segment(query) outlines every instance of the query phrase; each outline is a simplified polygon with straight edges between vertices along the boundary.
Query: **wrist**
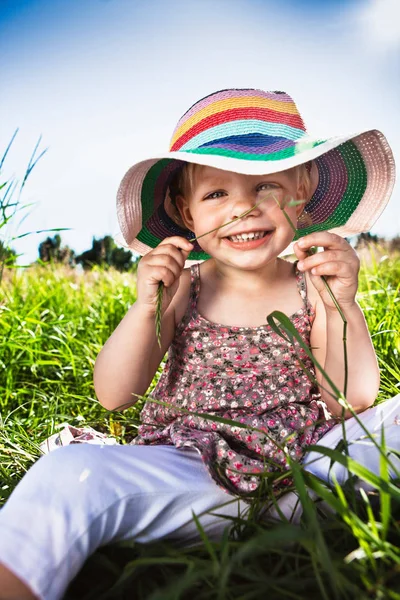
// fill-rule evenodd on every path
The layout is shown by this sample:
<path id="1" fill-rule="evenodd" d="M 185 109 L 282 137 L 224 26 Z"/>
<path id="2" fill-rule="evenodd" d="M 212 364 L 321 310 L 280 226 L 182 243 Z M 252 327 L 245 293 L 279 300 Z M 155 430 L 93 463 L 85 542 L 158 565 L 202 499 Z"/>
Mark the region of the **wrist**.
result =
<path id="1" fill-rule="evenodd" d="M 343 312 L 346 311 L 351 311 L 355 309 L 360 307 L 355 299 L 347 302 L 342 302 L 338 300 L 337 302 Z M 336 306 L 331 304 L 325 304 L 325 308 L 326 312 L 328 312 L 335 313 L 335 312 L 339 313 L 339 312 Z"/>
<path id="2" fill-rule="evenodd" d="M 130 307 L 129 311 L 135 313 L 137 317 L 139 317 L 145 321 L 154 321 L 156 313 L 156 308 L 153 304 L 149 304 L 140 302 L 140 300 L 136 300 L 136 302 Z"/>
<path id="3" fill-rule="evenodd" d="M 344 304 L 339 303 L 340 308 L 345 317 L 346 316 L 352 314 L 361 310 L 357 302 L 355 301 Z M 334 317 L 336 314 L 340 319 L 341 317 L 340 313 L 336 306 L 325 305 L 325 309 L 327 316 Z"/>

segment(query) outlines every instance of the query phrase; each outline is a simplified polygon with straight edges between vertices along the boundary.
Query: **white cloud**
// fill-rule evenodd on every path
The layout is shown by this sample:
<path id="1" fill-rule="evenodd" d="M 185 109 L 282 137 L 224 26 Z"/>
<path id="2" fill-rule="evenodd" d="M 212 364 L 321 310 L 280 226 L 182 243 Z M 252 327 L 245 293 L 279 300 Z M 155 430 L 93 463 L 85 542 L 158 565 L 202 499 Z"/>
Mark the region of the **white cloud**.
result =
<path id="1" fill-rule="evenodd" d="M 374 48 L 377 50 L 382 49 L 382 50 L 395 46 L 400 46 L 400 5 L 399 0 L 369 0 L 366 5 L 360 11 L 360 21 L 364 29 L 366 35 L 371 37 L 370 42 L 375 42 L 379 44 Z"/>

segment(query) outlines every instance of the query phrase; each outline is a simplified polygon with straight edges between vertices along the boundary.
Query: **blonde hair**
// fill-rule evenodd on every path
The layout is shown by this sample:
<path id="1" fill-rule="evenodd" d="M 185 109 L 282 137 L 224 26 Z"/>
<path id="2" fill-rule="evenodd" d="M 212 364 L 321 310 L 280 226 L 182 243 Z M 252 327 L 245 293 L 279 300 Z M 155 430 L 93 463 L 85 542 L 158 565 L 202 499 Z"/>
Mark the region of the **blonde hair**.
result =
<path id="1" fill-rule="evenodd" d="M 298 182 L 299 187 L 304 188 L 304 194 L 305 198 L 303 199 L 309 200 L 311 196 L 311 161 L 294 167 L 296 169 L 298 177 L 299 177 Z"/>
<path id="2" fill-rule="evenodd" d="M 192 194 L 194 185 L 194 181 L 195 171 L 202 166 L 197 164 L 191 163 L 185 163 L 182 168 L 179 169 L 172 179 L 169 186 L 170 196 L 173 203 L 176 207 L 176 197 L 181 196 L 186 199 Z"/>

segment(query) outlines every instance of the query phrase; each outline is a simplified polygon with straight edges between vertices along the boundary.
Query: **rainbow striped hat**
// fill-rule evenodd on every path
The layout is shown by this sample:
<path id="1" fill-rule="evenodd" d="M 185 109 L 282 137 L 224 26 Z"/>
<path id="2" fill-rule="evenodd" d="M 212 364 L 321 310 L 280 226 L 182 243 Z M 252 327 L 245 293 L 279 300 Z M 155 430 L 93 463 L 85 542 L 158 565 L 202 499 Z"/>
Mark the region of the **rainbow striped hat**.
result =
<path id="1" fill-rule="evenodd" d="M 295 239 L 315 231 L 330 230 L 342 236 L 349 236 L 369 230 L 380 216 L 390 197 L 395 179 L 395 165 L 393 155 L 385 136 L 377 130 L 349 134 L 327 139 L 318 139 L 308 136 L 304 123 L 292 98 L 287 93 L 276 91 L 270 92 L 254 89 L 227 89 L 209 95 L 194 104 L 180 119 L 173 134 L 169 152 L 136 164 L 127 171 L 119 187 L 117 198 L 117 212 L 124 245 L 143 255 L 155 247 L 166 237 L 177 235 L 190 239 L 195 235 L 181 226 L 177 210 L 169 197 L 169 186 L 172 178 L 185 162 L 195 163 L 238 173 L 257 175 L 268 174 L 288 169 L 307 162 L 311 165 L 312 196 L 306 204 L 297 224 L 298 233 Z M 197 261 L 210 258 L 197 243 L 187 259 Z"/>

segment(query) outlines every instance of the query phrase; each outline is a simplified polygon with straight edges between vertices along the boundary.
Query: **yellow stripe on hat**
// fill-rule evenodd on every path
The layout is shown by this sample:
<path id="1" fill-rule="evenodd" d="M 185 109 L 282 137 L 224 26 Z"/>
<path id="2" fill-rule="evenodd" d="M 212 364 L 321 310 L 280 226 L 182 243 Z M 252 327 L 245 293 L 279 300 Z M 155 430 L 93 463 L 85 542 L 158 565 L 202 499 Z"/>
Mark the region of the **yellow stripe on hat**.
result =
<path id="1" fill-rule="evenodd" d="M 192 127 L 205 118 L 211 115 L 231 109 L 245 108 L 249 108 L 253 107 L 270 109 L 278 112 L 297 115 L 299 114 L 296 105 L 292 102 L 271 100 L 258 96 L 252 96 L 248 97 L 235 97 L 217 101 L 203 108 L 187 119 L 175 132 L 171 140 L 171 146 L 184 134 Z"/>

